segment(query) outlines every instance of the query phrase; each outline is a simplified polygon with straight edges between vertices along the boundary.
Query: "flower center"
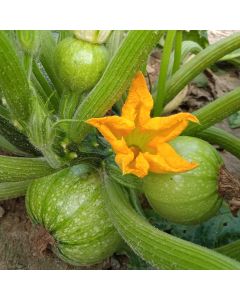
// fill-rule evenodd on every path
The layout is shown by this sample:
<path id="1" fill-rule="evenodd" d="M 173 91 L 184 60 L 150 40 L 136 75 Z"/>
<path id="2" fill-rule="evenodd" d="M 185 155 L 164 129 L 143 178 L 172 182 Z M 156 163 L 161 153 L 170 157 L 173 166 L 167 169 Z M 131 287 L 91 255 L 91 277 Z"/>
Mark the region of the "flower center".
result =
<path id="1" fill-rule="evenodd" d="M 149 133 L 145 131 L 142 131 L 138 128 L 136 128 L 124 138 L 127 144 L 130 148 L 132 147 L 137 148 L 135 149 L 139 151 L 137 152 L 144 152 L 148 151 L 148 144 L 152 138 L 152 135 Z"/>

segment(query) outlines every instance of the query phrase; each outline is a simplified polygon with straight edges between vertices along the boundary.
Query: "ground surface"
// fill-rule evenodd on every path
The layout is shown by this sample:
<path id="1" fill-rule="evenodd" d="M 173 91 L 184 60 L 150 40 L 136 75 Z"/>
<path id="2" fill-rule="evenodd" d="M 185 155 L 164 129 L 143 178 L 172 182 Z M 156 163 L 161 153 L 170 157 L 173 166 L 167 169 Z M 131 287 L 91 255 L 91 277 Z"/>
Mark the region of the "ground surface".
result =
<path id="1" fill-rule="evenodd" d="M 0 269 L 78 269 L 62 262 L 48 250 L 40 254 L 38 250 L 38 244 L 41 233 L 37 226 L 32 225 L 26 214 L 24 203 L 24 199 L 17 199 L 5 201 L 0 202 Z M 177 111 L 191 111 L 196 109 L 215 99 L 217 97 L 239 85 L 240 87 L 240 77 L 239 72 L 235 69 L 230 69 L 229 72 L 218 74 L 206 73 L 209 80 L 207 85 L 201 88 L 195 84 L 191 84 L 185 101 Z M 115 256 L 96 266 L 86 267 L 86 269 L 127 269 L 127 260 L 125 256 Z M 226 151 L 221 152 L 227 167 L 231 172 L 240 177 L 240 161 Z M 150 60 L 149 68 L 150 78 L 153 79 L 156 75 L 156 71 L 159 65 L 159 59 L 157 55 Z M 222 37 L 230 34 L 230 31 L 210 31 L 210 40 L 213 42 Z M 226 120 L 217 125 L 227 130 L 240 137 L 240 129 L 230 129 Z"/>

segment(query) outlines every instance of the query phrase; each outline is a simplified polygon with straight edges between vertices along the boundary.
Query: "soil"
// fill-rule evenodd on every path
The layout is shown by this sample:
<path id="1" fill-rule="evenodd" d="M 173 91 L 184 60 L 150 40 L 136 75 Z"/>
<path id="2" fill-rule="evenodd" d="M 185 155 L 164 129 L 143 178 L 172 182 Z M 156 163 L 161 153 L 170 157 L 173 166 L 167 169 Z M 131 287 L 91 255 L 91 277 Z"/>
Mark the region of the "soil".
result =
<path id="1" fill-rule="evenodd" d="M 127 257 L 123 255 L 115 255 L 102 263 L 94 266 L 78 268 L 65 263 L 56 257 L 51 251 L 49 247 L 39 250 L 39 238 L 43 235 L 42 230 L 39 226 L 33 225 L 27 216 L 24 204 L 24 198 L 20 198 L 6 201 L 0 201 L 0 269 L 80 269 L 127 269 Z M 199 86 L 198 82 L 190 84 L 187 95 L 184 102 L 176 111 L 193 111 L 213 100 L 217 97 L 234 88 L 240 85 L 240 72 L 233 67 L 224 72 L 221 71 L 213 73 L 210 69 L 203 74 L 207 79 L 207 83 L 203 86 Z M 220 151 L 223 157 L 227 168 L 232 174 L 240 178 L 240 161 L 232 155 L 225 151 Z M 160 57 L 158 51 L 152 55 L 149 61 L 148 70 L 150 82 L 154 81 L 156 77 L 160 62 Z M 222 37 L 231 34 L 233 31 L 210 31 L 210 41 L 213 42 Z M 229 126 L 227 120 L 225 120 L 216 125 L 240 137 L 240 128 L 232 129 Z M 52 241 L 46 240 L 50 243 Z"/>

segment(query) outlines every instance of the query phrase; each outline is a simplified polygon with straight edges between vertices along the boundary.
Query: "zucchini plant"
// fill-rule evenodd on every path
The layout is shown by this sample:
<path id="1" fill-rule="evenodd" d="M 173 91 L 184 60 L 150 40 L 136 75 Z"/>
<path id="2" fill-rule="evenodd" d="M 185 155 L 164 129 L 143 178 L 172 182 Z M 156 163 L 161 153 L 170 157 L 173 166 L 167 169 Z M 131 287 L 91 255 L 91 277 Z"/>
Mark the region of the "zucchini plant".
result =
<path id="1" fill-rule="evenodd" d="M 191 114 L 187 112 L 168 115 L 180 103 L 179 98 L 185 95 L 184 89 L 198 74 L 218 61 L 240 48 L 240 34 L 236 33 L 204 49 L 194 41 L 184 41 L 182 31 L 84 31 L 0 31 L 0 148 L 4 154 L 0 156 L 0 201 L 26 195 L 26 206 L 29 217 L 34 223 L 44 227 L 54 253 L 67 262 L 78 265 L 88 265 L 98 263 L 127 246 L 149 264 L 157 269 L 240 269 L 236 248 L 240 243 L 225 245 L 214 250 L 174 236 L 152 225 L 146 212 L 146 206 L 168 222 L 184 224 L 198 224 L 216 215 L 223 203 L 227 203 L 231 212 L 236 216 L 240 205 L 240 182 L 227 171 L 219 154 L 208 142 L 219 145 L 240 159 L 240 139 L 214 126 L 214 125 L 240 109 L 240 88 L 233 90 Z M 164 40 L 159 75 L 150 94 L 145 78 L 147 61 L 152 50 L 160 44 Z M 194 57 L 190 59 L 188 53 L 194 53 Z"/>

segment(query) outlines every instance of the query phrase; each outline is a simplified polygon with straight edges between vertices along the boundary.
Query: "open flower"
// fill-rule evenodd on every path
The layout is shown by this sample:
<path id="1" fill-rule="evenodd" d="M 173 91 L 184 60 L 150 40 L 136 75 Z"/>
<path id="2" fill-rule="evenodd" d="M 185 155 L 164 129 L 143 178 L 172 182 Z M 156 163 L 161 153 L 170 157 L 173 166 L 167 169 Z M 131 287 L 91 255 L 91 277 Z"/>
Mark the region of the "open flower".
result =
<path id="1" fill-rule="evenodd" d="M 89 124 L 97 128 L 105 138 L 111 145 L 116 155 L 115 160 L 124 174 L 132 173 L 139 177 L 143 177 L 147 175 L 149 171 L 156 173 L 171 173 L 188 171 L 196 167 L 196 163 L 187 161 L 177 154 L 176 152 L 168 142 L 178 136 L 187 126 L 189 121 L 198 122 L 198 119 L 193 115 L 189 113 L 180 113 L 165 117 L 159 117 L 151 118 L 150 114 L 153 107 L 153 100 L 151 95 L 148 90 L 143 74 L 138 72 L 132 82 L 127 99 L 123 107 L 121 116 L 110 116 L 99 118 L 93 118 L 86 121 Z"/>

